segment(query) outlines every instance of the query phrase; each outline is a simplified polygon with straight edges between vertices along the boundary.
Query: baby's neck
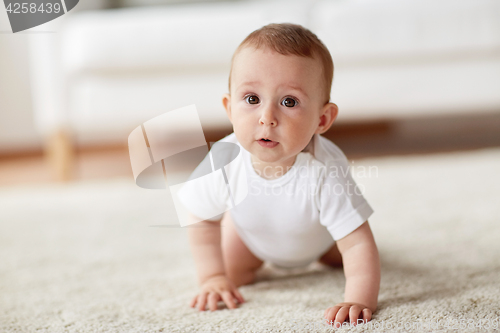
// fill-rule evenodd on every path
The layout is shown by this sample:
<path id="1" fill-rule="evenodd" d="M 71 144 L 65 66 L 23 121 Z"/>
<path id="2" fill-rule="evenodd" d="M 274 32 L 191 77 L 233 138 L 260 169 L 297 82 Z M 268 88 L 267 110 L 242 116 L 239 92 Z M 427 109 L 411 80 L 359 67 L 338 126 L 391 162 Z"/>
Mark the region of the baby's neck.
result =
<path id="1" fill-rule="evenodd" d="M 261 161 L 256 158 L 251 154 L 251 162 L 254 169 L 257 174 L 261 177 L 268 180 L 276 179 L 281 177 L 289 171 L 294 164 L 297 156 L 293 156 L 293 157 L 285 161 L 281 161 L 276 163 L 270 163 Z"/>

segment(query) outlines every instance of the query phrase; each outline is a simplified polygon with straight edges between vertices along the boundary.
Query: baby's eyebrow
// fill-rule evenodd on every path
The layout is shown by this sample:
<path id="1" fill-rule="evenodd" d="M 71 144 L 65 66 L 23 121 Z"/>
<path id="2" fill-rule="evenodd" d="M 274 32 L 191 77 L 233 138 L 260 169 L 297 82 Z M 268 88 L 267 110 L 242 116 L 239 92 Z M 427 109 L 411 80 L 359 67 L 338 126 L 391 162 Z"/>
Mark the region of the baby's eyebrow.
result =
<path id="1" fill-rule="evenodd" d="M 260 83 L 259 81 L 247 81 L 242 83 L 235 89 L 239 89 L 244 86 L 251 86 L 256 85 Z"/>
<path id="2" fill-rule="evenodd" d="M 302 93 L 303 95 L 307 96 L 307 93 L 300 87 L 299 86 L 285 85 L 287 87 L 291 89 L 296 90 Z"/>
<path id="3" fill-rule="evenodd" d="M 299 91 L 301 93 L 306 96 L 308 96 L 307 94 L 301 87 L 288 84 L 284 84 L 280 86 L 284 86 L 293 90 Z M 257 85 L 261 82 L 257 81 L 247 81 L 242 83 L 236 88 L 237 90 L 240 89 L 241 87 L 248 86 L 252 86 Z"/>

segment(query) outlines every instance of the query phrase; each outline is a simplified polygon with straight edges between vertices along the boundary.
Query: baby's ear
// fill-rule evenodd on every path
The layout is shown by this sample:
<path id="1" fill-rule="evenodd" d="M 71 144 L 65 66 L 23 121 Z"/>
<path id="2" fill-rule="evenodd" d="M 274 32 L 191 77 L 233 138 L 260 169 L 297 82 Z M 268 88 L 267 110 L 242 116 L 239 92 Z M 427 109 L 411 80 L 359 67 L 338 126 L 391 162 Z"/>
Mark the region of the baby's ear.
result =
<path id="1" fill-rule="evenodd" d="M 232 124 L 231 109 L 231 98 L 230 94 L 226 93 L 224 93 L 222 98 L 222 102 L 227 114 L 230 121 Z"/>
<path id="2" fill-rule="evenodd" d="M 331 126 L 336 119 L 338 114 L 338 108 L 336 104 L 332 103 L 328 103 L 322 108 L 320 116 L 320 124 L 319 122 L 318 127 L 314 133 L 321 134 L 327 131 Z"/>

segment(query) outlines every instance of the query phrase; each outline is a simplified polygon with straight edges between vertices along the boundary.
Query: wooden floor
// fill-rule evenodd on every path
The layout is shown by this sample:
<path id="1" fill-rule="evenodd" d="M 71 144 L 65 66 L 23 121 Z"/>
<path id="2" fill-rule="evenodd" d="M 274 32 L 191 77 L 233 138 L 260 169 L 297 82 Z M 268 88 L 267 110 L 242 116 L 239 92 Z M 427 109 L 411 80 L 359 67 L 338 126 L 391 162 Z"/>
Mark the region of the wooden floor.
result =
<path id="1" fill-rule="evenodd" d="M 376 156 L 416 154 L 425 154 L 477 149 L 489 147 L 500 147 L 500 114 L 480 115 L 456 117 L 441 117 L 414 119 L 410 119 L 403 121 L 382 121 L 358 124 L 334 124 L 329 132 L 323 135 L 338 145 L 350 160 Z M 118 177 L 128 177 L 133 178 L 127 146 L 114 146 L 112 147 L 89 147 L 77 149 L 75 180 L 100 179 Z M 50 169 L 41 151 L 37 152 L 0 156 L 0 186 L 10 186 L 22 184 L 38 184 L 49 183 L 53 181 Z M 207 141 L 216 141 L 228 134 L 232 131 L 229 129 L 215 132 L 205 133 Z"/>

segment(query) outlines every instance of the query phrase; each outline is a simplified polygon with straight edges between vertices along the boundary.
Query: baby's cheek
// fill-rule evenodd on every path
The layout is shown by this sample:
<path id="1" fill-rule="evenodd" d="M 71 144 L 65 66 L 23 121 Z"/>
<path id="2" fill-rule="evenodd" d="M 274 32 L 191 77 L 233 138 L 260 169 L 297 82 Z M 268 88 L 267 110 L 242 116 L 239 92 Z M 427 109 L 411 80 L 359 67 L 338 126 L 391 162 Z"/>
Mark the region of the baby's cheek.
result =
<path id="1" fill-rule="evenodd" d="M 235 123 L 233 126 L 234 132 L 237 139 L 240 144 L 243 145 L 244 148 L 248 150 L 248 147 L 246 147 L 247 139 L 248 135 L 246 129 L 240 125 Z"/>

